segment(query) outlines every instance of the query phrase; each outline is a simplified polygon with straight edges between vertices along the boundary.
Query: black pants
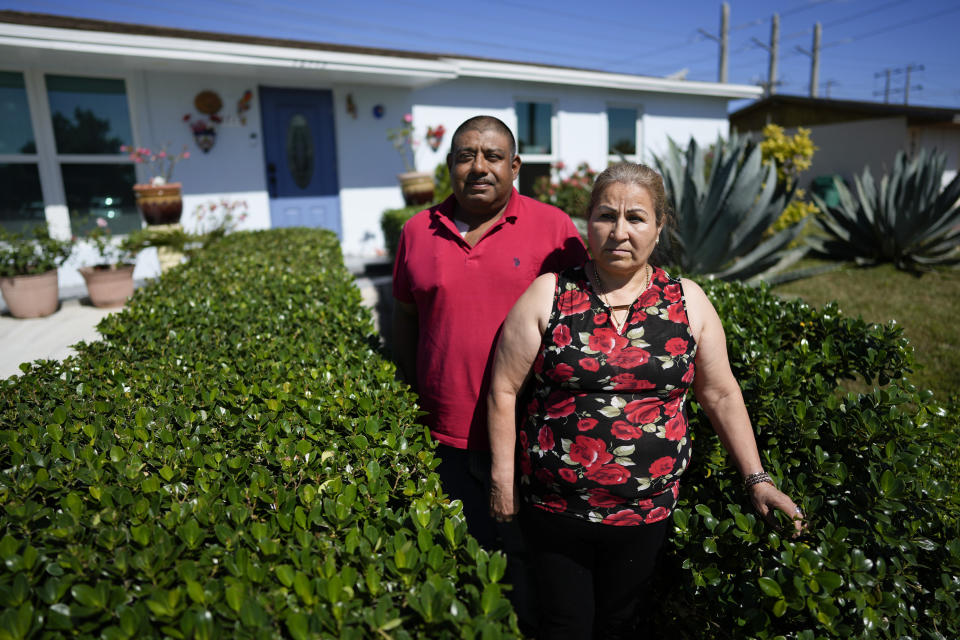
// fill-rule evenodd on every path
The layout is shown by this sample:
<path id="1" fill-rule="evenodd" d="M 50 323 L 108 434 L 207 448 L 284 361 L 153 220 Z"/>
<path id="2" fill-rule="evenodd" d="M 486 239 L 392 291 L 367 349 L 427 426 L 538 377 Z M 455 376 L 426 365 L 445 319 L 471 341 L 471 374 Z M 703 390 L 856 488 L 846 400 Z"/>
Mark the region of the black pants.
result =
<path id="1" fill-rule="evenodd" d="M 539 605 L 538 638 L 542 640 L 614 639 L 652 637 L 644 634 L 641 618 L 648 598 L 645 588 L 653 572 L 669 519 L 655 523 L 632 526 L 611 526 L 554 514 L 525 505 L 520 515 L 536 585 Z"/>
<path id="2" fill-rule="evenodd" d="M 504 552 L 508 560 L 505 582 L 513 588 L 507 594 L 517 614 L 521 629 L 525 634 L 532 635 L 536 622 L 535 593 L 521 527 L 516 519 L 510 522 L 497 523 L 489 514 L 490 467 L 491 457 L 489 452 L 463 450 L 438 443 L 437 454 L 441 461 L 436 470 L 445 493 L 452 499 L 460 499 L 463 505 L 463 512 L 469 533 L 487 550 L 499 550 Z"/>

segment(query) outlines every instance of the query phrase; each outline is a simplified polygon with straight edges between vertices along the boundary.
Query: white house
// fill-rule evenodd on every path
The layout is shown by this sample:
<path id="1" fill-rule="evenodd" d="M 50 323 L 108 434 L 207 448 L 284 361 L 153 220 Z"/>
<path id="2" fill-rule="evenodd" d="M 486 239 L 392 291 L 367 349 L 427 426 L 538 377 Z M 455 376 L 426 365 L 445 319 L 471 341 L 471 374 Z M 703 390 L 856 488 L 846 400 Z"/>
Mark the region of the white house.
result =
<path id="1" fill-rule="evenodd" d="M 345 255 L 375 255 L 384 248 L 379 222 L 382 210 L 403 205 L 396 176 L 405 166 L 387 139 L 387 130 L 401 125 L 404 114 L 412 113 L 417 141 L 415 168 L 431 172 L 445 157 L 452 132 L 465 118 L 482 113 L 498 116 L 516 132 L 524 165 L 519 186 L 522 192 L 555 161 L 605 167 L 615 144 L 631 158 L 646 159 L 665 148 L 667 139 L 711 141 L 728 130 L 727 107 L 729 100 L 760 97 L 758 87 L 667 79 L 493 60 L 208 33 L 0 10 L 0 181 L 3 185 L 0 220 L 6 227 L 43 219 L 60 235 L 75 233 L 95 215 L 107 215 L 120 232 L 140 225 L 130 186 L 150 177 L 117 148 L 120 143 L 176 152 L 187 146 L 192 156 L 175 167 L 174 180 L 183 183 L 185 225 L 191 224 L 195 207 L 221 198 L 246 200 L 249 213 L 244 228 L 302 225 L 330 227 L 339 233 Z M 215 144 L 204 153 L 189 124 L 207 122 L 218 104 Z M 447 133 L 435 150 L 425 142 L 426 129 L 442 125 Z M 80 281 L 74 269 L 61 271 L 61 284 Z"/>

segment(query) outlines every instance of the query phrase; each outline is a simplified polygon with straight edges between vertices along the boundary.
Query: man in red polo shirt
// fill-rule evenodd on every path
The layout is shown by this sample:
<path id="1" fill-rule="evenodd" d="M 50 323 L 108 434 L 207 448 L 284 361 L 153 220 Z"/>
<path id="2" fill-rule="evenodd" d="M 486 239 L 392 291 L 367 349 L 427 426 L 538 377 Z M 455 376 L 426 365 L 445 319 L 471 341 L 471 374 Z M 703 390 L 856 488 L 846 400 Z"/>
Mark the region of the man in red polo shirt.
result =
<path id="1" fill-rule="evenodd" d="M 505 317 L 517 299 L 538 275 L 585 262 L 586 252 L 571 219 L 559 209 L 519 194 L 513 187 L 521 165 L 513 135 L 503 122 L 491 116 L 478 116 L 465 121 L 454 134 L 447 160 L 454 194 L 444 202 L 417 214 L 406 223 L 400 236 L 394 268 L 394 351 L 401 373 L 419 395 L 427 425 L 438 442 L 439 474 L 445 493 L 462 501 L 469 531 L 484 547 L 497 548 L 498 531 L 489 514 L 489 480 L 490 462 L 486 418 L 486 398 L 496 337 Z"/>

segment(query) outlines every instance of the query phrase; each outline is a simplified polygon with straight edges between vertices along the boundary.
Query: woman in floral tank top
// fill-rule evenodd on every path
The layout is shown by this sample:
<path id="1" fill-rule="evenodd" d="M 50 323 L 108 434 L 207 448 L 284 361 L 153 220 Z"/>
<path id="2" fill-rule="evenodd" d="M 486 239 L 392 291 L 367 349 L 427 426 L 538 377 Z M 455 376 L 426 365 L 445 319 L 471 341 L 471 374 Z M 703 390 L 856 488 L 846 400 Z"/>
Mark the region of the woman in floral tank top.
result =
<path id="1" fill-rule="evenodd" d="M 792 515 L 799 530 L 801 513 L 792 500 L 776 488 L 763 469 L 739 387 L 730 370 L 722 327 L 711 303 L 695 282 L 675 279 L 649 261 L 667 216 L 662 178 L 647 166 L 624 163 L 607 168 L 596 180 L 589 207 L 588 240 L 592 261 L 563 273 L 540 276 L 516 304 L 506 320 L 496 354 L 488 406 L 492 461 L 491 514 L 506 521 L 519 511 L 538 586 L 539 638 L 639 638 L 644 585 L 650 577 L 679 493 L 680 479 L 690 459 L 685 393 L 692 388 L 742 475 L 757 511 L 774 523 L 773 508 Z M 518 430 L 515 422 L 517 395 L 528 379 L 527 405 Z"/>

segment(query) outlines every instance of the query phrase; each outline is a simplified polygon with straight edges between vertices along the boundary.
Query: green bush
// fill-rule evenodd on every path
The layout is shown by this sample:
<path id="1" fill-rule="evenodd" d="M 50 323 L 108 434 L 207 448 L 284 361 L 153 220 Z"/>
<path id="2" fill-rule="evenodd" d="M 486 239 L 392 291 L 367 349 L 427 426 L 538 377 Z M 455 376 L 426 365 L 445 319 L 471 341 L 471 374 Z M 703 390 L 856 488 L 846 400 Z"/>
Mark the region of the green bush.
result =
<path id="1" fill-rule="evenodd" d="M 842 317 L 834 304 L 818 312 L 799 301 L 786 302 L 762 290 L 714 281 L 702 283 L 724 322 L 731 359 L 755 427 L 765 467 L 798 502 L 808 517 L 809 529 L 798 539 L 780 535 L 754 515 L 738 475 L 698 406 L 692 403 L 694 458 L 682 484 L 680 505 L 674 516 L 675 529 L 656 591 L 665 594 L 658 624 L 675 631 L 674 637 L 735 639 L 916 638 L 943 639 L 960 637 L 960 504 L 955 490 L 960 480 L 956 459 L 960 418 L 930 403 L 928 392 L 918 392 L 907 380 L 913 356 L 898 327 L 865 324 L 862 320 Z M 866 393 L 843 392 L 845 387 L 881 385 Z"/>
<path id="2" fill-rule="evenodd" d="M 395 256 L 401 232 L 404 224 L 415 214 L 424 209 L 423 205 L 414 205 L 408 207 L 385 210 L 381 217 L 381 227 L 384 237 L 386 250 L 390 256 Z"/>
<path id="3" fill-rule="evenodd" d="M 487 555 L 467 533 L 458 508 L 442 501 L 432 451 L 411 392 L 394 379 L 394 368 L 371 349 L 372 322 L 344 266 L 333 233 L 291 229 L 230 235 L 138 292 L 123 311 L 100 322 L 103 341 L 80 345 L 76 357 L 26 366 L 22 377 L 0 381 L 0 637 L 343 638 L 497 637 L 516 635 L 516 619 L 499 585 L 506 564 L 502 554 Z"/>

